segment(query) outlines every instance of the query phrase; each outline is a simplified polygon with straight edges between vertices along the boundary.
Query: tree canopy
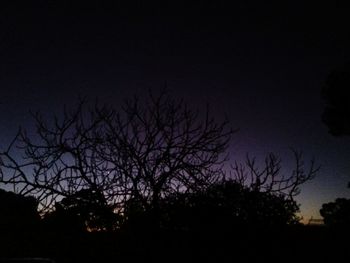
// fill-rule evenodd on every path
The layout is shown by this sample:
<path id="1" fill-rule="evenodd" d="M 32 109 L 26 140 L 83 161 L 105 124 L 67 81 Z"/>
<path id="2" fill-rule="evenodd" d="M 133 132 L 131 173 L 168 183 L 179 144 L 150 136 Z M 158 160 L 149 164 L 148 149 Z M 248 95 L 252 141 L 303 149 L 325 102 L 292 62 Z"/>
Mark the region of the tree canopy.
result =
<path id="1" fill-rule="evenodd" d="M 114 213 L 114 207 L 108 204 L 103 194 L 90 189 L 83 189 L 55 203 L 54 210 L 45 214 L 44 220 L 46 224 L 52 227 L 64 230 L 64 229 L 74 231 L 83 231 L 87 230 L 92 231 L 112 231 L 118 227 L 119 219 L 118 214 Z"/>
<path id="2" fill-rule="evenodd" d="M 37 210 L 38 202 L 34 197 L 30 196 L 25 197 L 17 194 L 0 189 L 0 209 L 1 213 L 0 220 L 0 232 L 5 231 L 17 232 L 20 231 L 29 231 L 37 226 L 40 218 L 39 214 Z"/>
<path id="3" fill-rule="evenodd" d="M 334 201 L 336 202 L 331 202 L 323 204 L 321 209 L 320 212 L 321 216 L 324 218 L 324 223 L 329 226 L 344 227 L 350 228 L 350 200 L 348 199 L 342 198 L 338 198 Z"/>
<path id="4" fill-rule="evenodd" d="M 323 88 L 322 93 L 324 100 L 326 104 L 322 117 L 323 121 L 327 126 L 331 134 L 337 136 L 343 136 L 350 135 L 350 97 L 349 93 L 350 81 L 350 73 L 349 68 L 342 68 L 344 69 L 335 70 L 329 75 Z"/>
<path id="5" fill-rule="evenodd" d="M 164 213 L 162 218 L 164 223 L 169 227 L 188 228 L 200 228 L 205 229 L 209 227 L 224 228 L 231 228 L 237 226 L 271 226 L 275 227 L 298 223 L 299 219 L 296 214 L 299 210 L 299 207 L 295 201 L 287 198 L 286 196 L 251 189 L 233 180 L 227 180 L 215 184 L 201 192 L 189 194 L 179 194 L 166 198 L 162 204 Z"/>

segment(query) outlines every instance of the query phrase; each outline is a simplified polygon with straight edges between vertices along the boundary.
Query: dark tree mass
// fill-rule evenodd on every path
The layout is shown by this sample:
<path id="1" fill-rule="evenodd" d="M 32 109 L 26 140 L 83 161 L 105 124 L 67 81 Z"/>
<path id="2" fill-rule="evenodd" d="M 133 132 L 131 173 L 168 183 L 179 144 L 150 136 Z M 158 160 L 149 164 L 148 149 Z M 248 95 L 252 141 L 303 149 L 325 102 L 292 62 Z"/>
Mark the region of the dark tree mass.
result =
<path id="1" fill-rule="evenodd" d="M 228 180 L 215 184 L 203 191 L 190 194 L 179 194 L 166 198 L 162 203 L 164 214 L 162 220 L 170 227 L 174 227 L 180 229 L 207 229 L 214 226 L 223 229 L 229 229 L 237 226 L 256 225 L 271 227 L 284 226 L 290 224 L 296 224 L 300 221 L 296 214 L 299 208 L 296 202 L 282 195 L 276 195 L 270 192 L 264 192 L 257 190 L 252 190 L 237 182 L 232 180 Z"/>
<path id="2" fill-rule="evenodd" d="M 94 191 L 90 189 L 83 189 L 71 195 L 62 199 L 61 201 L 55 203 L 54 210 L 45 214 L 44 219 L 44 224 L 51 228 L 65 232 L 76 231 L 83 231 L 87 230 L 92 231 L 113 231 L 118 227 L 118 223 L 120 224 L 118 216 L 114 211 L 114 207 L 108 204 L 104 196 L 101 192 Z"/>
<path id="3" fill-rule="evenodd" d="M 350 200 L 345 198 L 337 198 L 334 202 L 330 202 L 322 205 L 322 207 L 320 211 L 320 213 L 324 219 L 325 224 L 330 226 L 348 229 L 350 228 Z"/>
<path id="4" fill-rule="evenodd" d="M 16 194 L 12 192 L 8 192 L 0 189 L 0 209 L 1 213 L 0 220 L 0 232 L 4 233 L 10 230 L 11 232 L 16 233 L 23 231 L 34 230 L 37 228 L 40 218 L 37 209 L 38 204 L 35 198 L 30 196 L 26 197 Z"/>
<path id="5" fill-rule="evenodd" d="M 349 67 L 337 70 L 334 70 L 328 77 L 325 85 L 323 89 L 323 97 L 326 103 L 326 106 L 322 117 L 324 122 L 328 127 L 331 134 L 337 136 L 341 136 L 350 135 L 350 91 L 349 93 L 350 85 L 350 74 Z"/>

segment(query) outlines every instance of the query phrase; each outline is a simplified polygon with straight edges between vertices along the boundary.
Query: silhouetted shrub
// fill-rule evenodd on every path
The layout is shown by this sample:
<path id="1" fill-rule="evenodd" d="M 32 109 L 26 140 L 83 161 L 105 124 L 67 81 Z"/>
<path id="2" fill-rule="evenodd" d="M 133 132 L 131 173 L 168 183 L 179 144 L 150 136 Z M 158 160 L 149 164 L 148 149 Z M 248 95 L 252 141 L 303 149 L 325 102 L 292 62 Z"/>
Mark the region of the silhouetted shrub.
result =
<path id="1" fill-rule="evenodd" d="M 327 79 L 324 87 L 322 91 L 324 100 L 325 100 L 326 104 L 322 117 L 323 121 L 327 126 L 331 134 L 337 136 L 350 135 L 350 96 L 348 91 L 350 86 L 350 73 L 349 68 L 343 68 L 343 69 L 334 71 L 329 75 Z"/>
<path id="2" fill-rule="evenodd" d="M 64 231 L 110 231 L 116 228 L 118 223 L 118 215 L 113 212 L 113 207 L 107 204 L 106 200 L 102 193 L 98 191 L 89 189 L 83 189 L 63 199 L 55 204 L 55 210 L 46 214 L 45 218 L 46 224 L 56 229 L 60 229 Z"/>
<path id="3" fill-rule="evenodd" d="M 350 226 L 350 201 L 349 199 L 341 198 L 337 198 L 334 202 L 330 202 L 322 205 L 322 209 L 321 207 L 320 212 L 321 215 L 324 219 L 324 223 L 329 226 L 341 227 L 345 227 L 349 228 Z"/>
<path id="4" fill-rule="evenodd" d="M 37 200 L 33 197 L 29 196 L 25 197 L 19 194 L 17 194 L 0 189 L 0 209 L 1 213 L 0 220 L 0 232 L 7 231 L 13 232 L 28 231 L 32 230 L 37 227 L 40 219 L 37 209 L 38 204 Z"/>
<path id="5" fill-rule="evenodd" d="M 298 223 L 299 219 L 296 214 L 300 210 L 296 202 L 281 195 L 277 195 L 267 192 L 254 191 L 234 181 L 223 181 L 210 186 L 205 190 L 192 193 L 177 193 L 169 196 L 161 200 L 159 225 L 163 228 L 187 230 L 217 228 L 232 228 L 243 225 L 250 226 L 280 226 Z M 129 223 L 145 224 L 145 218 L 150 219 L 151 212 L 146 209 L 140 209 L 140 203 L 136 219 Z"/>
<path id="6" fill-rule="evenodd" d="M 298 221 L 296 214 L 298 207 L 295 201 L 286 198 L 282 195 L 276 195 L 269 192 L 263 192 L 250 189 L 233 181 L 226 181 L 214 185 L 203 193 L 192 195 L 188 201 L 188 206 L 195 208 L 190 211 L 194 217 L 199 217 L 207 224 L 214 222 L 219 225 L 222 224 L 226 225 L 239 224 L 270 225 L 272 226 L 281 225 L 292 224 Z"/>

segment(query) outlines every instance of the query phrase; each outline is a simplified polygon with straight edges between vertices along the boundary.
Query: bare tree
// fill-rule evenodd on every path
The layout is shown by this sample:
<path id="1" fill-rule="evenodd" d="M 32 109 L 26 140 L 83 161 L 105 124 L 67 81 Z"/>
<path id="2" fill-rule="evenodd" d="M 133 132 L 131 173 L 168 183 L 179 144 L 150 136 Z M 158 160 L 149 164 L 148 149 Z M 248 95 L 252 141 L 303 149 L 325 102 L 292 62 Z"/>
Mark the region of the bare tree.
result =
<path id="1" fill-rule="evenodd" d="M 247 155 L 246 160 L 244 164 L 235 163 L 232 167 L 231 175 L 233 179 L 242 185 L 244 185 L 255 191 L 267 192 L 273 194 L 287 196 L 290 200 L 300 193 L 300 186 L 306 182 L 314 178 L 321 167 L 315 165 L 314 159 L 311 160 L 309 165 L 306 168 L 302 157 L 302 153 L 292 149 L 294 157 L 294 168 L 286 174 L 286 171 L 282 171 L 282 163 L 281 158 L 272 153 L 266 156 L 262 165 L 257 164 L 256 159 Z"/>
<path id="2" fill-rule="evenodd" d="M 73 111 L 64 110 L 63 115 L 47 120 L 39 114 L 33 114 L 36 125 L 36 132 L 32 135 L 24 130 L 20 130 L 8 147 L 0 153 L 0 183 L 13 185 L 15 192 L 25 195 L 31 195 L 37 197 L 40 203 L 39 208 L 44 212 L 52 209 L 54 204 L 64 199 L 70 200 L 74 203 L 78 193 L 87 191 L 103 197 L 108 207 L 123 213 L 131 205 L 136 205 L 140 211 L 152 211 L 151 215 L 159 216 L 162 201 L 177 194 L 203 193 L 208 189 L 225 181 L 225 172 L 224 165 L 227 159 L 227 148 L 233 131 L 228 127 L 228 122 L 224 120 L 219 122 L 210 116 L 208 108 L 202 112 L 191 110 L 183 101 L 175 100 L 164 92 L 156 96 L 150 93 L 144 101 L 136 97 L 125 102 L 118 112 L 111 107 L 96 105 L 90 107 L 82 101 Z M 251 190 L 286 196 L 291 199 L 299 193 L 299 186 L 314 177 L 318 170 L 313 161 L 306 170 L 300 154 L 294 150 L 295 166 L 290 175 L 285 175 L 282 171 L 280 159 L 273 154 L 267 156 L 263 166 L 258 165 L 254 158 L 247 157 L 246 164 L 235 164 L 231 169 L 233 180 Z M 76 200 L 88 204 L 93 200 Z"/>
<path id="3" fill-rule="evenodd" d="M 172 100 L 166 92 L 156 96 L 150 93 L 147 100 L 141 103 L 137 98 L 127 101 L 119 113 L 112 108 L 96 105 L 88 110 L 82 101 L 74 111 L 65 110 L 63 116 L 53 118 L 49 123 L 39 114 L 33 114 L 37 129 L 34 137 L 29 135 L 25 130 L 20 130 L 8 147 L 0 153 L 0 183 L 13 185 L 15 191 L 24 195 L 34 195 L 39 199 L 41 210 L 51 209 L 53 203 L 84 189 L 89 189 L 103 193 L 109 203 L 121 207 L 127 200 L 137 199 L 149 208 L 158 208 L 159 199 L 170 193 L 178 191 L 193 191 L 209 185 L 223 177 L 222 165 L 226 158 L 225 152 L 232 132 L 225 121 L 218 123 L 210 117 L 208 110 L 202 113 L 190 110 L 184 102 Z"/>
<path id="4" fill-rule="evenodd" d="M 144 104 L 136 98 L 125 103 L 122 114 L 118 115 L 115 122 L 109 122 L 108 137 L 106 141 L 107 147 L 113 152 L 105 152 L 104 159 L 113 164 L 125 180 L 129 186 L 131 197 L 141 201 L 145 207 L 155 210 L 159 209 L 159 200 L 175 192 L 183 192 L 194 191 L 210 185 L 223 177 L 222 165 L 226 159 L 225 153 L 232 131 L 228 126 L 227 120 L 219 123 L 209 116 L 209 109 L 202 113 L 193 111 L 182 101 L 177 101 L 171 98 L 165 93 L 155 96 L 150 92 L 148 101 Z"/>
<path id="5" fill-rule="evenodd" d="M 121 191 L 121 180 L 117 170 L 111 169 L 110 164 L 99 155 L 105 132 L 106 122 L 113 119 L 114 111 L 98 108 L 99 115 L 94 114 L 97 108 L 86 112 L 85 104 L 81 101 L 76 109 L 71 111 L 64 110 L 63 116 L 53 118 L 51 123 L 46 122 L 44 118 L 38 113 L 33 115 L 36 125 L 36 134 L 30 137 L 25 130 L 20 130 L 8 147 L 0 154 L 1 178 L 1 183 L 14 185 L 14 191 L 24 195 L 33 195 L 37 197 L 43 210 L 49 209 L 55 201 L 73 194 L 82 189 L 86 188 L 104 193 L 109 200 L 115 199 Z M 100 117 L 101 112 L 104 112 L 104 118 Z"/>

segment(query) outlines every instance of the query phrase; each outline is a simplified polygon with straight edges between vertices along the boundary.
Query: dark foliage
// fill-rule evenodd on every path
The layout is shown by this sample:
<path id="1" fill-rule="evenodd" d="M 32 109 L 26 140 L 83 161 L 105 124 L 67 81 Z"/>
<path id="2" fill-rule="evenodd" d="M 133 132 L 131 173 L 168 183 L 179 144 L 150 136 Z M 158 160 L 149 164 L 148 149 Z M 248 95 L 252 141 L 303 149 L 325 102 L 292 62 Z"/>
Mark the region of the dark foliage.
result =
<path id="1" fill-rule="evenodd" d="M 338 198 L 333 202 L 327 203 L 322 205 L 322 207 L 320 211 L 320 213 L 324 219 L 324 223 L 329 226 L 339 227 L 343 228 L 347 228 L 350 229 L 350 200 L 348 199 L 342 198 Z"/>
<path id="2" fill-rule="evenodd" d="M 295 159 L 295 166 L 290 175 L 285 175 L 282 171 L 281 159 L 272 153 L 267 156 L 261 166 L 257 165 L 256 159 L 247 157 L 246 165 L 234 164 L 229 180 L 223 179 L 195 191 L 175 192 L 160 199 L 158 211 L 153 211 L 154 207 L 148 205 L 143 199 L 131 198 L 126 202 L 123 211 L 124 221 L 123 228 L 134 231 L 150 230 L 155 228 L 160 229 L 207 231 L 211 229 L 219 228 L 224 231 L 230 228 L 244 227 L 277 227 L 298 224 L 300 219 L 297 215 L 299 207 L 294 198 L 299 192 L 299 186 L 314 177 L 319 169 L 312 160 L 310 166 L 306 168 L 301 153 L 293 151 Z"/>
<path id="3" fill-rule="evenodd" d="M 326 84 L 323 89 L 323 97 L 326 103 L 326 107 L 322 116 L 323 122 L 329 127 L 329 131 L 332 135 L 339 136 L 350 135 L 350 91 L 349 93 L 350 85 L 350 73 L 349 69 L 343 69 L 334 71 L 327 77 Z"/>
<path id="4" fill-rule="evenodd" d="M 35 198 L 30 196 L 26 197 L 16 194 L 12 192 L 8 192 L 0 189 L 0 209 L 1 213 L 0 220 L 0 232 L 6 231 L 15 232 L 26 231 L 30 231 L 36 229 L 38 225 L 40 217 L 37 209 L 38 203 Z"/>
<path id="5" fill-rule="evenodd" d="M 232 180 L 218 182 L 202 191 L 191 193 L 178 193 L 167 197 L 161 200 L 160 204 L 160 224 L 161 228 L 186 231 L 196 230 L 203 231 L 208 231 L 208 229 L 227 229 L 245 226 L 256 227 L 276 227 L 289 225 L 298 223 L 299 219 L 296 214 L 299 210 L 297 203 L 283 195 L 279 195 L 269 192 L 263 192 L 251 189 Z M 130 210 L 126 210 L 126 215 L 130 220 L 127 224 L 134 224 L 133 227 L 146 227 L 147 222 L 152 224 L 152 213 L 144 208 L 141 204 L 134 201 Z"/>
<path id="6" fill-rule="evenodd" d="M 65 231 L 87 231 L 85 230 L 94 231 L 111 231 L 117 228 L 120 216 L 114 213 L 114 208 L 108 204 L 103 194 L 100 192 L 89 189 L 82 189 L 76 193 L 64 198 L 60 202 L 56 202 L 54 211 L 50 212 L 45 215 L 44 222 L 50 227 L 56 230 Z"/>
<path id="7" fill-rule="evenodd" d="M 201 194 L 190 197 L 190 207 L 193 206 L 195 212 L 199 212 L 197 216 L 200 216 L 192 222 L 194 223 L 202 218 L 208 224 L 212 224 L 215 219 L 218 221 L 214 225 L 221 225 L 223 222 L 226 226 L 231 224 L 262 225 L 284 225 L 297 222 L 295 213 L 298 212 L 298 207 L 294 201 L 287 199 L 281 195 L 279 196 L 269 192 L 261 192 L 256 190 L 252 190 L 233 181 L 226 181 L 222 183 L 214 185 Z"/>

